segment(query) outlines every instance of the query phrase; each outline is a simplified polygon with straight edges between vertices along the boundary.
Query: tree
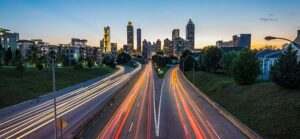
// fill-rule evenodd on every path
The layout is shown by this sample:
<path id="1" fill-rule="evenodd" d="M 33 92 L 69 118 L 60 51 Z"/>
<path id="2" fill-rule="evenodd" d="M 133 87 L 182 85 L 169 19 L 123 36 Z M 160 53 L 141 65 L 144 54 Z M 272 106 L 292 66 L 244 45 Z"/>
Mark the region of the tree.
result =
<path id="1" fill-rule="evenodd" d="M 87 65 L 90 69 L 93 65 L 93 59 L 90 57 L 89 56 L 87 63 Z"/>
<path id="2" fill-rule="evenodd" d="M 233 61 L 238 55 L 238 53 L 233 51 L 225 53 L 222 55 L 222 57 L 219 62 L 220 67 L 227 73 L 231 72 L 230 71 L 230 67 Z"/>
<path id="3" fill-rule="evenodd" d="M 167 63 L 167 59 L 164 57 L 158 55 L 154 55 L 153 57 L 152 55 L 152 59 L 153 63 L 154 63 L 159 67 L 165 67 Z"/>
<path id="4" fill-rule="evenodd" d="M 5 52 L 5 65 L 7 65 L 11 62 L 12 58 L 12 52 L 10 47 L 9 46 Z"/>
<path id="5" fill-rule="evenodd" d="M 181 62 L 180 64 L 180 68 L 183 69 L 185 70 L 183 71 L 188 71 L 193 69 L 193 64 L 195 69 L 197 66 L 197 64 L 195 60 L 191 55 L 187 55 Z"/>
<path id="6" fill-rule="evenodd" d="M 296 57 L 297 51 L 293 51 L 291 46 L 289 46 L 284 52 L 280 58 L 279 58 L 271 69 L 270 73 L 272 81 L 276 83 L 276 84 L 285 88 L 299 88 L 300 86 L 300 63 L 297 63 L 297 55 Z"/>
<path id="7" fill-rule="evenodd" d="M 46 55 L 38 54 L 38 56 L 35 64 L 36 64 L 37 69 L 41 71 L 45 68 L 47 63 L 47 59 Z"/>
<path id="8" fill-rule="evenodd" d="M 204 49 L 204 54 L 202 58 L 203 58 L 202 61 L 203 59 L 203 64 L 207 71 L 216 71 L 219 67 L 219 63 L 218 63 L 220 60 L 222 56 L 221 50 L 217 47 L 213 46 L 209 46 Z"/>
<path id="9" fill-rule="evenodd" d="M 28 63 L 34 66 L 36 65 L 38 58 L 38 48 L 36 46 L 32 45 L 31 44 L 30 48 L 27 53 L 27 59 L 26 59 Z"/>
<path id="10" fill-rule="evenodd" d="M 24 71 L 25 68 L 24 63 L 24 59 L 21 54 L 19 50 L 20 49 L 16 49 L 15 55 L 15 59 L 14 62 L 17 70 L 22 71 Z"/>
<path id="11" fill-rule="evenodd" d="M 232 72 L 232 74 L 235 80 L 236 81 L 240 84 L 253 84 L 255 81 L 260 72 L 260 65 L 259 61 L 256 56 L 256 52 L 252 51 L 248 49 L 243 49 L 238 56 L 234 59 L 232 64 L 230 68 Z"/>
<path id="12" fill-rule="evenodd" d="M 2 66 L 2 63 L 5 51 L 3 47 L 2 48 L 2 44 L 0 44 L 0 66 Z"/>
<path id="13" fill-rule="evenodd" d="M 84 68 L 83 63 L 84 65 L 84 59 L 80 56 L 78 60 L 78 61 L 75 62 L 75 67 L 73 67 L 77 70 L 80 70 Z"/>
<path id="14" fill-rule="evenodd" d="M 185 57 L 189 55 L 193 55 L 193 53 L 188 49 L 184 51 L 183 51 L 180 57 L 180 59 L 184 59 Z"/>
<path id="15" fill-rule="evenodd" d="M 124 52 L 121 53 L 117 56 L 117 60 L 116 60 L 118 64 L 126 64 L 130 62 L 131 60 L 131 59 L 130 55 Z"/>
<path id="16" fill-rule="evenodd" d="M 103 64 L 104 64 L 112 68 L 115 68 L 116 66 L 116 64 L 114 58 L 108 55 L 107 55 L 105 56 L 104 56 L 103 60 Z"/>
<path id="17" fill-rule="evenodd" d="M 265 46 L 259 49 L 259 50 L 263 51 L 261 50 L 276 50 L 277 48 L 277 46 L 275 45 L 265 45 Z"/>

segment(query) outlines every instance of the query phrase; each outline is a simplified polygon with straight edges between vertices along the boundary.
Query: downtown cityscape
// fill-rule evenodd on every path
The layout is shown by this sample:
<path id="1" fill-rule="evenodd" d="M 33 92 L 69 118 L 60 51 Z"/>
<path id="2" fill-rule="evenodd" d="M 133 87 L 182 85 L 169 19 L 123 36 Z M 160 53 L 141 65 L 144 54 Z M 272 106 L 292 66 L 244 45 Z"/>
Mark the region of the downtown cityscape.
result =
<path id="1" fill-rule="evenodd" d="M 221 0 L 157 1 L 118 1 L 47 0 L 2 0 L 0 4 L 0 87 L 0 139 L 17 139 L 21 138 L 38 139 L 69 139 L 73 138 L 96 139 L 133 139 L 221 139 L 300 138 L 300 15 L 299 2 L 290 0 L 259 0 L 247 1 L 239 0 L 225 1 Z"/>

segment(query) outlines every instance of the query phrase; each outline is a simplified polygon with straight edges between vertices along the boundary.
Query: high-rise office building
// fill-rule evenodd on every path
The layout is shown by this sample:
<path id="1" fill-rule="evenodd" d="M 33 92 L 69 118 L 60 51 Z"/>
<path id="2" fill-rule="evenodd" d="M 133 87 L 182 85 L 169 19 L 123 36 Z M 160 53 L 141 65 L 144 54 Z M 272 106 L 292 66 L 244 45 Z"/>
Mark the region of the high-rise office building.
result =
<path id="1" fill-rule="evenodd" d="M 174 29 L 172 32 L 172 41 L 175 40 L 175 39 L 180 37 L 180 30 L 178 29 Z"/>
<path id="2" fill-rule="evenodd" d="M 104 41 L 103 39 L 104 43 L 104 48 L 103 52 L 107 53 L 111 52 L 111 48 L 110 35 L 110 27 L 108 26 L 106 27 L 104 27 Z"/>
<path id="3" fill-rule="evenodd" d="M 161 51 L 161 40 L 159 38 L 156 42 L 156 52 Z"/>
<path id="4" fill-rule="evenodd" d="M 113 54 L 117 54 L 117 43 L 111 43 L 111 53 Z"/>
<path id="5" fill-rule="evenodd" d="M 172 41 L 167 38 L 164 40 L 163 50 L 164 54 L 170 56 L 173 54 L 172 43 Z"/>
<path id="6" fill-rule="evenodd" d="M 137 30 L 137 53 L 140 54 L 142 50 L 141 51 L 142 47 L 141 49 L 141 42 L 142 44 L 141 40 L 142 42 L 141 37 L 141 30 L 139 27 Z"/>
<path id="7" fill-rule="evenodd" d="M 195 26 L 191 20 L 190 18 L 189 21 L 187 25 L 186 26 L 186 40 L 188 40 L 189 41 L 191 46 L 190 45 L 190 49 L 194 49 L 195 43 L 194 44 L 195 34 Z"/>
<path id="8" fill-rule="evenodd" d="M 238 44 L 239 47 L 244 47 L 250 49 L 251 45 L 251 34 L 240 34 L 238 37 L 239 42 L 238 40 L 239 43 Z"/>
<path id="9" fill-rule="evenodd" d="M 129 52 L 131 55 L 134 49 L 134 29 L 132 24 L 133 23 L 129 21 L 127 27 L 127 44 L 129 48 Z"/>

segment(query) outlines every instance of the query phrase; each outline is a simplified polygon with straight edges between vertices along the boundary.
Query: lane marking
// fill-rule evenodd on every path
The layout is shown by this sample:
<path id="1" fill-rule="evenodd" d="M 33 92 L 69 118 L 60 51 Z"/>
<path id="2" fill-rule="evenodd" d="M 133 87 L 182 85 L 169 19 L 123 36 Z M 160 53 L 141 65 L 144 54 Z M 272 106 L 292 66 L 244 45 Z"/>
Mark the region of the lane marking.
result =
<path id="1" fill-rule="evenodd" d="M 139 107 L 139 101 L 137 104 L 137 107 Z"/>
<path id="2" fill-rule="evenodd" d="M 160 127 L 159 129 L 160 125 L 160 119 L 161 107 L 162 97 L 163 91 L 165 80 L 166 79 L 164 79 L 162 84 L 160 97 L 159 106 L 158 119 L 158 123 L 156 129 L 156 136 L 159 136 L 159 131 Z"/>
<path id="3" fill-rule="evenodd" d="M 129 129 L 129 133 L 130 133 L 133 125 L 133 122 L 132 122 Z"/>
<path id="4" fill-rule="evenodd" d="M 208 121 L 207 119 L 206 121 L 207 123 L 211 129 L 215 134 L 218 138 L 218 139 L 222 139 L 220 137 L 212 126 Z"/>

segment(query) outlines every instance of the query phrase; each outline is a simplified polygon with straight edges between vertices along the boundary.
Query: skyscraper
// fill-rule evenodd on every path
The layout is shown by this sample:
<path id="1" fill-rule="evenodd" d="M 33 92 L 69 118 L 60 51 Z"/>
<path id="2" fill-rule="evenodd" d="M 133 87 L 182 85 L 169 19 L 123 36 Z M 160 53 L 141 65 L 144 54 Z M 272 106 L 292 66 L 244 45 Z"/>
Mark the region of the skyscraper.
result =
<path id="1" fill-rule="evenodd" d="M 189 41 L 191 46 L 190 45 L 190 49 L 194 49 L 195 43 L 194 44 L 195 32 L 195 26 L 191 20 L 190 18 L 189 21 L 187 25 L 186 26 L 186 40 L 188 40 Z"/>
<path id="2" fill-rule="evenodd" d="M 172 41 L 175 40 L 175 39 L 180 37 L 180 30 L 178 29 L 174 29 L 172 32 Z"/>
<path id="3" fill-rule="evenodd" d="M 142 50 L 141 49 L 141 30 L 139 27 L 137 30 L 137 53 L 140 54 Z"/>
<path id="4" fill-rule="evenodd" d="M 156 52 L 161 51 L 161 40 L 159 38 L 156 42 Z"/>
<path id="5" fill-rule="evenodd" d="M 134 49 L 134 29 L 132 25 L 132 22 L 129 21 L 127 27 L 127 44 L 129 48 L 129 52 L 131 55 Z"/>
<path id="6" fill-rule="evenodd" d="M 108 26 L 106 27 L 104 27 L 104 37 L 103 42 L 104 40 L 104 48 L 103 52 L 107 53 L 111 52 L 111 48 L 110 35 L 110 27 Z"/>

